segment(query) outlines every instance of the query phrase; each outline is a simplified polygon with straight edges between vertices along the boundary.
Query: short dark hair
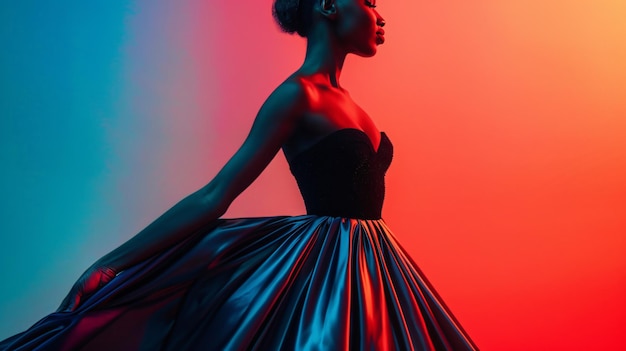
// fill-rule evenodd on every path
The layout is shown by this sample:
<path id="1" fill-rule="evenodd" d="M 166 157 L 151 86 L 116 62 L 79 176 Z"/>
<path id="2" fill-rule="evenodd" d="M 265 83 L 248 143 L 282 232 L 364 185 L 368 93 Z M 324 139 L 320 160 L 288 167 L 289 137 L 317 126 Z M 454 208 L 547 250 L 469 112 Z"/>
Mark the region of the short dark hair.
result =
<path id="1" fill-rule="evenodd" d="M 314 0 L 274 0 L 272 11 L 273 16 L 282 31 L 291 34 L 296 33 L 302 37 L 306 37 L 312 24 L 312 16 Z"/>

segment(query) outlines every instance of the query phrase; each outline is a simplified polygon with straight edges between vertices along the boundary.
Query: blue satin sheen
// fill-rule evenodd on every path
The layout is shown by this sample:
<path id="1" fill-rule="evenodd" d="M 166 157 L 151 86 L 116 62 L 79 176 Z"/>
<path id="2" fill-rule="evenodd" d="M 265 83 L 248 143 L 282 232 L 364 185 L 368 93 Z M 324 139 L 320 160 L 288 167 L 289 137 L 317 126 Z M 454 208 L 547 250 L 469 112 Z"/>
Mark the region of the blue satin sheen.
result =
<path id="1" fill-rule="evenodd" d="M 200 230 L 175 246 L 122 272 L 74 311 L 52 313 L 24 332 L 0 342 L 0 350 L 173 350 L 478 350 L 381 218 L 355 218 L 341 214 L 361 214 L 365 217 L 375 217 L 382 206 L 382 198 L 364 196 L 365 187 L 383 181 L 384 173 L 391 159 L 391 144 L 386 135 L 382 135 L 380 147 L 375 151 L 364 132 L 341 130 L 322 140 L 293 160 L 292 173 L 299 162 L 317 170 L 329 167 L 330 177 L 307 177 L 294 171 L 309 211 L 307 215 L 251 218 L 221 219 Z M 340 179 L 340 207 L 332 201 L 338 184 L 333 184 L 321 200 L 314 198 L 329 179 Z M 359 141 L 369 143 L 369 151 L 359 149 Z M 310 208 L 324 212 L 325 203 L 329 213 L 311 213 Z M 341 176 L 332 178 L 336 167 Z M 361 185 L 346 184 L 355 181 Z"/>

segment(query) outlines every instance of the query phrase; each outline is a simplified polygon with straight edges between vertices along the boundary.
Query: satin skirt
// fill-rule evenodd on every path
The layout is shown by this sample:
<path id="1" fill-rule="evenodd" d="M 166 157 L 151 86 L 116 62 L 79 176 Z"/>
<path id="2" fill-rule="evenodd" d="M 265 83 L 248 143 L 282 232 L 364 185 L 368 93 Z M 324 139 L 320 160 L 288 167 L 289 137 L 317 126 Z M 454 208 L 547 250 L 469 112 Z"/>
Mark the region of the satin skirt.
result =
<path id="1" fill-rule="evenodd" d="M 122 272 L 82 304 L 76 311 L 51 313 L 24 332 L 0 342 L 0 350 L 101 350 L 112 351 L 163 350 L 179 351 L 188 350 L 446 350 L 478 350 L 416 265 L 397 241 L 383 220 L 366 220 L 322 216 L 304 215 L 299 216 L 221 219 L 171 248 Z"/>

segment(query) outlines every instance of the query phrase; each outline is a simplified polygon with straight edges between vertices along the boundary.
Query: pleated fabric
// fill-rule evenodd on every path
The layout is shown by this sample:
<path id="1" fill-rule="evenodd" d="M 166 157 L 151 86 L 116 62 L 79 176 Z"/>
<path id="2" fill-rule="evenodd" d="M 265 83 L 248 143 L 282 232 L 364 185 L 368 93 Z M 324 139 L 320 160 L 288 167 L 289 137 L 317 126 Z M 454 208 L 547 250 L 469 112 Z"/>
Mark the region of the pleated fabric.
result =
<path id="1" fill-rule="evenodd" d="M 52 313 L 24 332 L 0 342 L 0 350 L 105 350 L 109 351 L 164 350 L 178 351 L 195 350 L 478 350 L 460 326 L 416 265 L 397 241 L 382 219 L 369 220 L 324 216 L 304 215 L 298 216 L 221 219 L 172 248 L 122 272 L 74 311 Z"/>

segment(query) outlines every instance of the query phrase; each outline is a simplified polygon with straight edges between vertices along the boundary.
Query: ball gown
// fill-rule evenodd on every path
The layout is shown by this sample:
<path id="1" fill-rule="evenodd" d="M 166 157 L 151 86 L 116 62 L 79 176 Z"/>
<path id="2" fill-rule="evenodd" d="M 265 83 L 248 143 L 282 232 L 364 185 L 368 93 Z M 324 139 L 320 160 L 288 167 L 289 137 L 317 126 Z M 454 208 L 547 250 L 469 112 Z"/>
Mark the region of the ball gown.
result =
<path id="1" fill-rule="evenodd" d="M 155 350 L 190 351 L 221 350 L 478 350 L 474 344 L 417 266 L 394 236 L 381 216 L 385 188 L 384 175 L 391 162 L 394 147 L 385 133 L 381 133 L 380 145 L 376 151 L 366 133 L 356 129 L 341 129 L 328 135 L 290 161 L 290 168 L 297 181 L 307 208 L 307 215 L 218 219 L 175 245 L 123 271 L 72 312 L 59 311 L 46 316 L 27 330 L 0 342 L 0 350 L 107 350 L 120 351 Z"/>

